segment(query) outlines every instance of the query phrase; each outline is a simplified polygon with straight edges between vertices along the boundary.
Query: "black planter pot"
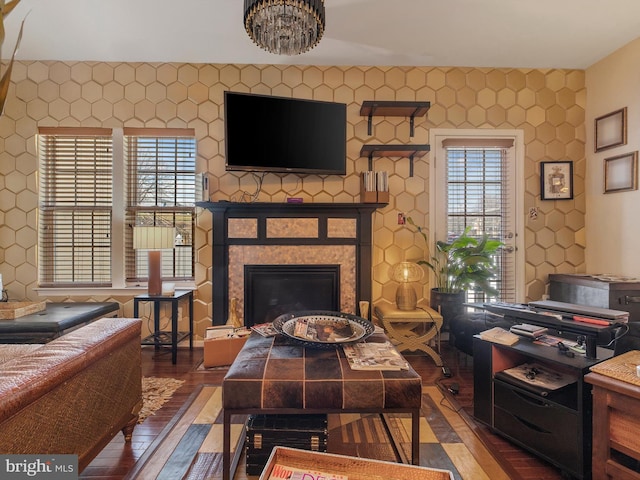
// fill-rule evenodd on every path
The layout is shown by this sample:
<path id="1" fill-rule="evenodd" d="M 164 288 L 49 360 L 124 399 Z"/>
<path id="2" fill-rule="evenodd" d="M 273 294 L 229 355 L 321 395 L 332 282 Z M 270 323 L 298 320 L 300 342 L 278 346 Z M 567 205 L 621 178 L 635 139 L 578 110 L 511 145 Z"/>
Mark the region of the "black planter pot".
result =
<path id="1" fill-rule="evenodd" d="M 449 326 L 453 318 L 463 313 L 464 309 L 463 303 L 465 302 L 466 296 L 466 292 L 462 291 L 453 293 L 441 292 L 436 288 L 432 288 L 430 294 L 430 305 L 432 309 L 439 311 L 443 318 L 443 331 L 449 331 Z"/>

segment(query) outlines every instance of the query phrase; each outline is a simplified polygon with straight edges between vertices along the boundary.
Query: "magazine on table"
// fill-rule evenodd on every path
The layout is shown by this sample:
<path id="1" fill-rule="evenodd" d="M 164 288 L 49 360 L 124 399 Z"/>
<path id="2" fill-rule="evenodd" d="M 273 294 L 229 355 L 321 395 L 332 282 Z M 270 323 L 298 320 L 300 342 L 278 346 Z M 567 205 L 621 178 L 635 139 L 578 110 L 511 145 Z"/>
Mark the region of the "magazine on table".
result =
<path id="1" fill-rule="evenodd" d="M 278 332 L 275 328 L 271 322 L 267 323 L 255 324 L 250 329 L 265 337 L 270 337 L 274 336 L 278 334 Z"/>
<path id="2" fill-rule="evenodd" d="M 518 342 L 520 338 L 519 336 L 504 329 L 500 327 L 495 327 L 484 331 L 479 334 L 480 338 L 484 340 L 505 345 L 512 345 Z"/>
<path id="3" fill-rule="evenodd" d="M 531 389 L 537 393 L 545 396 L 551 391 L 557 390 L 561 388 L 576 382 L 577 380 L 574 376 L 563 373 L 536 362 L 528 362 L 496 373 L 496 378 L 500 378 L 511 383 L 515 383 L 520 386 L 526 388 Z"/>
<path id="4" fill-rule="evenodd" d="M 302 469 L 276 463 L 269 475 L 268 480 L 349 480 L 347 475 L 333 474 L 315 470 Z"/>
<path id="5" fill-rule="evenodd" d="M 555 347 L 561 342 L 569 348 L 577 346 L 578 344 L 577 342 L 564 338 L 559 337 L 551 335 L 546 334 L 537 338 L 533 343 L 540 345 Z"/>
<path id="6" fill-rule="evenodd" d="M 351 369 L 356 370 L 389 370 L 393 371 L 402 370 L 408 370 L 409 364 L 397 350 L 394 345 L 389 342 L 375 342 L 365 343 L 363 342 L 350 345 L 346 345 L 342 347 Z"/>
<path id="7" fill-rule="evenodd" d="M 352 326 L 348 319 L 338 318 L 301 318 L 296 321 L 294 328 L 294 336 L 308 340 L 322 342 L 339 342 L 348 340 L 353 337 L 354 333 Z"/>

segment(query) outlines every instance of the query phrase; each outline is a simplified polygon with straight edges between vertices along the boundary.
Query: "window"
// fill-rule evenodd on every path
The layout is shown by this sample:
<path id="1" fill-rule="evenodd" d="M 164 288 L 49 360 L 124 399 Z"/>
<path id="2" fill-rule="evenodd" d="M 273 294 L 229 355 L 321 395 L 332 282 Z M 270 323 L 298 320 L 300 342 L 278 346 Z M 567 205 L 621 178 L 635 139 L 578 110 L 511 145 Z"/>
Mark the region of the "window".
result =
<path id="1" fill-rule="evenodd" d="M 112 201 L 113 197 L 112 180 L 112 131 L 108 129 L 40 128 L 38 144 L 41 165 L 40 173 L 39 256 L 39 284 L 44 287 L 77 285 L 96 286 L 111 286 L 111 257 Z"/>
<path id="2" fill-rule="evenodd" d="M 175 227 L 176 231 L 175 246 L 174 250 L 162 251 L 162 278 L 169 280 L 194 280 L 194 266 L 193 238 L 195 219 L 195 174 L 196 144 L 193 129 L 148 129 L 124 128 L 124 153 L 127 173 L 128 203 L 126 213 L 126 226 L 152 226 Z M 132 248 L 133 228 L 126 228 L 126 273 L 127 281 L 135 282 L 147 280 L 148 258 L 146 251 L 137 251 Z"/>
<path id="3" fill-rule="evenodd" d="M 147 252 L 134 252 L 132 244 L 134 225 L 155 225 L 176 227 L 175 249 L 163 253 L 163 278 L 178 281 L 192 281 L 194 277 L 193 241 L 195 206 L 195 171 L 196 143 L 193 129 L 123 129 L 77 128 L 39 128 L 38 144 L 41 166 L 38 258 L 40 287 L 48 288 L 81 287 L 125 287 L 125 281 L 138 283 L 147 279 Z M 124 251 L 124 257 L 112 253 Z"/>

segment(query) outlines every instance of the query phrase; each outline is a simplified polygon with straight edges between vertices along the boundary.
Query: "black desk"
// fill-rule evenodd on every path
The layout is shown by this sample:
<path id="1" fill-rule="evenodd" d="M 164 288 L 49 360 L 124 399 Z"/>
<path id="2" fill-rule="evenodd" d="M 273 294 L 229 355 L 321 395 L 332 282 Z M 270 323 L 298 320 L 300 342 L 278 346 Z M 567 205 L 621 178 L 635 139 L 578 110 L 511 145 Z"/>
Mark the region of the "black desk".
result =
<path id="1" fill-rule="evenodd" d="M 495 432 L 560 468 L 565 475 L 577 479 L 591 479 L 592 400 L 591 386 L 584 381 L 584 377 L 594 365 L 611 357 L 613 351 L 597 347 L 597 359 L 589 359 L 582 355 L 571 357 L 559 354 L 558 348 L 536 344 L 531 340 L 523 338 L 511 346 L 492 343 L 475 336 L 473 342 L 474 417 L 489 426 Z M 519 382 L 506 380 L 497 373 L 528 362 L 534 362 L 549 370 L 569 375 L 575 379 L 573 383 L 562 388 L 544 393 L 525 388 Z"/>
<path id="2" fill-rule="evenodd" d="M 134 297 L 134 317 L 139 319 L 139 302 L 152 302 L 154 310 L 154 332 L 142 340 L 142 345 L 153 345 L 158 349 L 162 346 L 167 345 L 171 345 L 172 363 L 176 364 L 178 343 L 188 337 L 190 350 L 193 348 L 193 290 L 185 290 L 183 291 L 175 291 L 173 295 L 154 295 L 144 294 Z M 178 332 L 178 307 L 181 300 L 187 300 L 189 307 L 189 332 Z M 170 302 L 172 310 L 171 315 L 171 331 L 160 331 L 160 304 L 163 302 Z"/>
<path id="3" fill-rule="evenodd" d="M 63 303 L 47 303 L 45 310 L 11 320 L 0 320 L 0 343 L 45 343 L 64 334 L 76 328 L 105 316 L 117 316 L 120 306 L 118 302 L 67 302 Z"/>

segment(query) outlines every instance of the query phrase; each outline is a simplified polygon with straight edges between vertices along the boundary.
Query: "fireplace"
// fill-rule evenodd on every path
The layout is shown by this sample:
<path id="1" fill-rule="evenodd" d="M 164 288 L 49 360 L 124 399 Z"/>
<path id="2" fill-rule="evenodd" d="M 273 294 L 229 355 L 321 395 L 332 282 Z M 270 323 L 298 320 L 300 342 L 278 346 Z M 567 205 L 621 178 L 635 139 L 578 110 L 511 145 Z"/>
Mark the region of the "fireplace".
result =
<path id="1" fill-rule="evenodd" d="M 287 312 L 305 310 L 325 310 L 336 311 L 340 309 L 340 265 L 245 265 L 244 306 L 244 322 L 247 327 L 260 323 L 273 321 L 276 317 Z"/>
<path id="2" fill-rule="evenodd" d="M 245 266 L 279 266 L 285 268 L 302 265 L 306 267 L 339 266 L 330 290 L 338 289 L 338 301 L 332 300 L 330 309 L 350 313 L 356 313 L 358 302 L 363 300 L 371 301 L 372 215 L 381 204 L 341 203 L 306 203 L 302 204 L 268 203 L 197 202 L 197 206 L 208 209 L 212 214 L 212 320 L 215 325 L 225 324 L 229 312 L 228 307 L 233 298 L 240 299 L 237 310 L 240 318 L 248 319 L 245 324 L 256 323 L 267 314 L 263 312 L 246 312 L 247 296 L 255 297 L 261 291 L 245 292 Z M 299 297 L 278 301 L 293 303 L 298 301 Z M 313 303 L 314 307 L 325 309 L 323 304 Z M 256 302 L 264 304 L 270 302 L 269 298 Z"/>

